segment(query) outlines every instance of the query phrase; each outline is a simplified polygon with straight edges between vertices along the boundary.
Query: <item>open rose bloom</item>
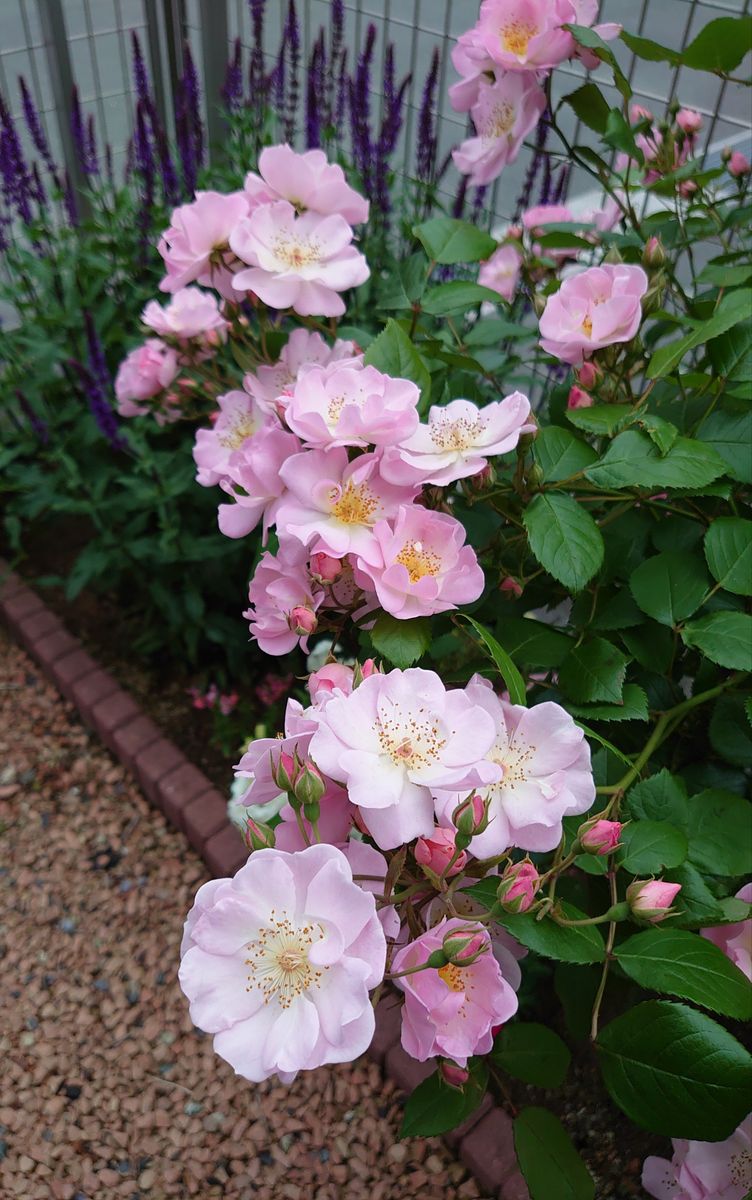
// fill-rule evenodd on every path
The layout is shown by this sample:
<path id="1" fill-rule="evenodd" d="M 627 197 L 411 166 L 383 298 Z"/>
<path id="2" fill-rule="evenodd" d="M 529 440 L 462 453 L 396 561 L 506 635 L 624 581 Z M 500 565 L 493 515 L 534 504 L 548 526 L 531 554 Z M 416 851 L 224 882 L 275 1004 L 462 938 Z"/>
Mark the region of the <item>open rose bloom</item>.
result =
<path id="1" fill-rule="evenodd" d="M 671 1160 L 650 1156 L 643 1165 L 642 1184 L 648 1195 L 658 1200 L 745 1200 L 752 1185 L 752 1116 L 749 1116 L 727 1140 L 714 1143 L 673 1139 L 673 1156 Z"/>
<path id="2" fill-rule="evenodd" d="M 546 351 L 564 362 L 579 365 L 595 351 L 615 343 L 628 342 L 637 334 L 642 318 L 641 301 L 648 288 L 648 278 L 640 266 L 604 264 L 586 270 L 565 280 L 558 291 L 549 298 L 540 320 L 541 344 Z"/>

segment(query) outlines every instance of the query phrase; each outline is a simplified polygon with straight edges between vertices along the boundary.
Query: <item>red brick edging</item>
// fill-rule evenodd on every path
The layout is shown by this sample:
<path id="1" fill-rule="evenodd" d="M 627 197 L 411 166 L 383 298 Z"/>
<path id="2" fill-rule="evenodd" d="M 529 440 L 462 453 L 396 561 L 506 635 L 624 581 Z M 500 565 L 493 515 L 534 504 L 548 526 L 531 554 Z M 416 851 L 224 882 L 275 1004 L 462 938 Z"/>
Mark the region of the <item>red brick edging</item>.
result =
<path id="1" fill-rule="evenodd" d="M 135 776 L 146 795 L 174 826 L 182 831 L 216 878 L 231 875 L 245 862 L 248 854 L 238 833 L 228 820 L 226 799 L 209 780 L 160 730 L 125 689 L 84 650 L 81 642 L 66 631 L 61 621 L 5 562 L 0 559 L 0 614 L 15 637 L 68 701 L 78 708 L 83 722 L 95 731 L 114 756 Z M 487 1096 L 478 1111 L 445 1138 L 474 1176 L 483 1190 L 498 1200 L 529 1200 L 529 1192 L 517 1168 L 510 1117 Z M 385 997 L 376 1008 L 376 1032 L 368 1053 L 407 1094 L 432 1072 L 433 1067 L 409 1057 L 401 1047 L 399 1009 L 393 997 Z"/>

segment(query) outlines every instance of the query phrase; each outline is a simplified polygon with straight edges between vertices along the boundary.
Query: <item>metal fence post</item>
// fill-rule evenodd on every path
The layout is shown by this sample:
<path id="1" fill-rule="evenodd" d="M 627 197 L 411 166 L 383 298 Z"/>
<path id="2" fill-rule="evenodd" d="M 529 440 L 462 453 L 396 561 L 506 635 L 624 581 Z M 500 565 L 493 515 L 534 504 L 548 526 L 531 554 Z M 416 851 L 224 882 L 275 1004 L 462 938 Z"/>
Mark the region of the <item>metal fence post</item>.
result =
<path id="1" fill-rule="evenodd" d="M 88 203 L 85 196 L 86 178 L 76 150 L 71 124 L 72 102 L 74 84 L 65 23 L 62 8 L 61 0 L 39 0 L 38 8 L 44 45 L 44 51 L 55 108 L 55 114 L 67 174 L 79 197 L 78 205 L 85 215 L 88 210 Z"/>
<path id="2" fill-rule="evenodd" d="M 219 105 L 229 52 L 227 8 L 226 0 L 199 0 L 201 39 L 208 138 L 210 161 L 213 159 L 226 134 L 226 123 Z"/>

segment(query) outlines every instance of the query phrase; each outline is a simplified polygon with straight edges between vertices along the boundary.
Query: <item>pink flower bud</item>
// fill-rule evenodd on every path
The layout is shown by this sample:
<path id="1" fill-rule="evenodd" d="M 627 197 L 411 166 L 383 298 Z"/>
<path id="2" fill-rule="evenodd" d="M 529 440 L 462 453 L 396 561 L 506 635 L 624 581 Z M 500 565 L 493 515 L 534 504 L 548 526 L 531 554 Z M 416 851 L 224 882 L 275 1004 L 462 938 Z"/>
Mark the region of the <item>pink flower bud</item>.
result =
<path id="1" fill-rule="evenodd" d="M 681 109 L 676 115 L 676 123 L 681 130 L 686 134 L 691 136 L 697 133 L 701 128 L 703 123 L 701 114 L 694 110 L 688 109 Z"/>
<path id="2" fill-rule="evenodd" d="M 639 920 L 650 924 L 659 923 L 672 913 L 671 904 L 681 889 L 681 885 L 658 880 L 636 880 L 626 889 L 626 898 L 633 916 Z"/>
<path id="3" fill-rule="evenodd" d="M 316 553 L 311 556 L 309 569 L 312 577 L 317 581 L 323 584 L 333 582 L 340 574 L 342 570 L 342 561 L 324 553 Z"/>
<path id="4" fill-rule="evenodd" d="M 466 929 L 455 929 L 445 935 L 442 945 L 442 951 L 448 964 L 459 967 L 469 966 L 488 950 L 490 944 L 486 930 L 475 932 L 471 926 Z"/>
<path id="5" fill-rule="evenodd" d="M 381 673 L 376 664 L 374 659 L 369 658 L 361 665 L 361 674 L 363 679 L 368 678 L 372 675 Z"/>
<path id="6" fill-rule="evenodd" d="M 295 780 L 300 770 L 300 762 L 296 757 L 282 750 L 277 761 L 271 760 L 271 776 L 276 786 L 283 792 L 292 792 Z"/>
<path id="7" fill-rule="evenodd" d="M 464 1086 L 468 1081 L 470 1077 L 470 1072 L 465 1068 L 459 1066 L 453 1062 L 446 1060 L 441 1062 L 440 1067 L 440 1072 L 442 1080 L 451 1087 L 457 1090 L 462 1090 Z"/>
<path id="8" fill-rule="evenodd" d="M 243 832 L 243 840 L 250 851 L 267 848 L 273 848 L 275 844 L 275 835 L 273 830 L 267 825 L 256 821 L 248 816 Z"/>
<path id="9" fill-rule="evenodd" d="M 506 911 L 514 913 L 524 913 L 532 907 L 540 884 L 540 876 L 534 864 L 527 858 L 519 862 L 510 864 L 503 872 L 497 891 L 497 900 Z"/>
<path id="10" fill-rule="evenodd" d="M 567 401 L 567 409 L 575 409 L 586 408 L 592 406 L 594 402 L 592 396 L 577 385 L 573 385 L 570 389 Z"/>
<path id="11" fill-rule="evenodd" d="M 692 180 L 688 180 L 679 184 L 679 188 L 678 188 L 680 195 L 686 198 L 694 194 L 697 190 L 698 185 Z"/>
<path id="12" fill-rule="evenodd" d="M 727 166 L 729 173 L 736 178 L 749 174 L 752 167 L 749 161 L 741 151 L 735 151 L 731 153 Z"/>
<path id="13" fill-rule="evenodd" d="M 499 589 L 501 593 L 506 595 L 510 598 L 517 598 L 522 595 L 523 589 L 519 581 L 512 577 L 506 577 L 499 583 Z"/>
<path id="14" fill-rule="evenodd" d="M 448 871 L 449 864 L 456 850 L 455 837 L 455 830 L 441 827 L 436 827 L 431 837 L 417 839 L 414 852 L 416 861 L 421 865 L 427 867 L 437 875 L 442 876 L 445 872 L 450 876 L 458 874 L 464 867 L 467 861 L 467 855 L 463 850 Z"/>
<path id="15" fill-rule="evenodd" d="M 576 373 L 579 384 L 585 389 L 592 389 L 598 382 L 602 373 L 596 364 L 590 361 L 584 361 Z"/>
<path id="16" fill-rule="evenodd" d="M 665 261 L 666 257 L 664 249 L 659 238 L 655 236 L 651 236 L 646 242 L 642 258 L 644 264 L 649 267 L 660 267 Z"/>
<path id="17" fill-rule="evenodd" d="M 353 689 L 354 672 L 352 668 L 340 663 L 335 662 L 327 664 L 311 674 L 308 679 L 307 686 L 313 705 L 321 705 L 336 689 L 349 696 Z"/>
<path id="18" fill-rule="evenodd" d="M 317 619 L 315 613 L 310 609 L 304 606 L 297 606 L 291 611 L 288 622 L 291 630 L 300 637 L 311 635 L 317 629 Z"/>
<path id="19" fill-rule="evenodd" d="M 452 814 L 452 822 L 458 832 L 466 837 L 471 837 L 484 831 L 488 824 L 487 815 L 487 805 L 478 793 L 474 793 L 457 805 Z"/>
<path id="20" fill-rule="evenodd" d="M 522 224 L 513 224 L 509 226 L 506 235 L 507 239 L 513 239 L 518 240 L 522 238 L 524 230 Z"/>
<path id="21" fill-rule="evenodd" d="M 599 855 L 608 855 L 617 849 L 623 825 L 619 822 L 602 819 L 585 823 L 579 830 L 577 835 L 582 849 L 588 853 Z"/>
<path id="22" fill-rule="evenodd" d="M 653 116 L 652 112 L 643 106 L 636 104 L 630 105 L 630 122 L 634 124 L 643 119 L 652 120 Z"/>
<path id="23" fill-rule="evenodd" d="M 309 759 L 304 761 L 294 782 L 293 791 L 296 800 L 303 805 L 307 819 L 313 821 L 319 820 L 319 803 L 326 790 L 326 784 L 319 770 L 313 761 Z"/>

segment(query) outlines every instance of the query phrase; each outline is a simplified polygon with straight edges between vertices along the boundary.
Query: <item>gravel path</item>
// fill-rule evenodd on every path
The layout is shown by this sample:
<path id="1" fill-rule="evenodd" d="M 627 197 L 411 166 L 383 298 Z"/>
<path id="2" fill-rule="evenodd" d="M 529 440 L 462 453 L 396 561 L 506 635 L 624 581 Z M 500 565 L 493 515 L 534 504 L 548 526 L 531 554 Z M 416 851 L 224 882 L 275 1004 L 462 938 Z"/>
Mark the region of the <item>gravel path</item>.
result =
<path id="1" fill-rule="evenodd" d="M 0 1195 L 31 1200 L 76 1200 L 241 1197 L 256 1200 L 435 1200 L 436 1196 L 478 1198 L 480 1189 L 438 1140 L 399 1141 L 400 1107 L 393 1087 L 368 1060 L 300 1076 L 293 1086 L 249 1085 L 212 1054 L 211 1040 L 193 1029 L 175 978 L 181 925 L 196 888 L 206 878 L 204 865 L 145 799 L 28 659 L 0 630 L 0 1179 Z"/>

